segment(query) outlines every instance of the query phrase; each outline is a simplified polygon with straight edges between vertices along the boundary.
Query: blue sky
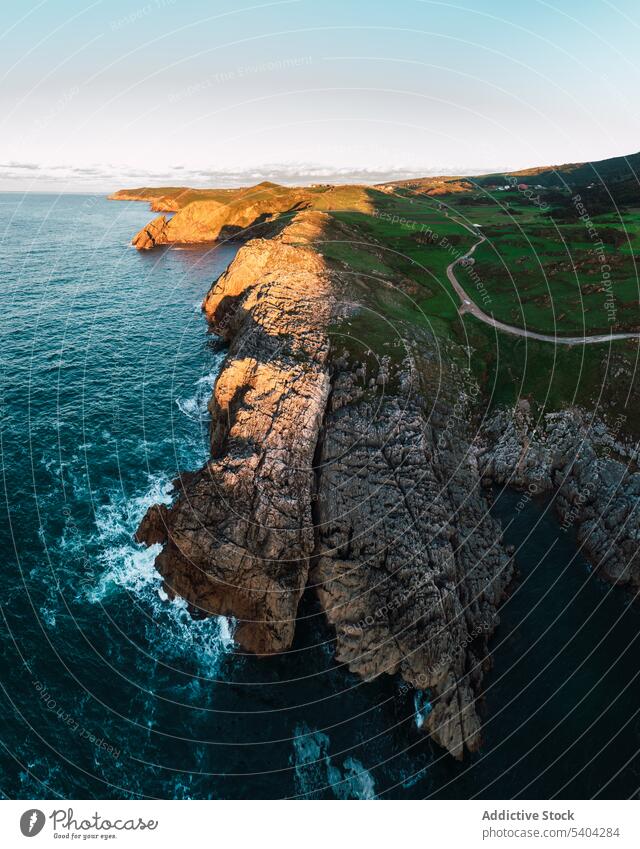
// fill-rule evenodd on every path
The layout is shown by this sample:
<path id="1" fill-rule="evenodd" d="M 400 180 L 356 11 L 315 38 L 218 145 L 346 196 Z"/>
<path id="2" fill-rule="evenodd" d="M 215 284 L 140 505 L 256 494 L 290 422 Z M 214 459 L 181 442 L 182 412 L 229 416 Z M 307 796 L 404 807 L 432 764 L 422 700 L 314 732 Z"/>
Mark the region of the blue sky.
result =
<path id="1" fill-rule="evenodd" d="M 636 0 L 520 0 L 470 0 L 452 3 L 423 0 L 287 0 L 265 3 L 236 0 L 88 0 L 30 0 L 4 5 L 0 33 L 0 190 L 104 190 L 140 184 L 244 184 L 267 177 L 289 183 L 310 179 L 371 180 L 432 173 L 467 173 L 604 158 L 640 150 L 638 108 L 640 7 Z"/>

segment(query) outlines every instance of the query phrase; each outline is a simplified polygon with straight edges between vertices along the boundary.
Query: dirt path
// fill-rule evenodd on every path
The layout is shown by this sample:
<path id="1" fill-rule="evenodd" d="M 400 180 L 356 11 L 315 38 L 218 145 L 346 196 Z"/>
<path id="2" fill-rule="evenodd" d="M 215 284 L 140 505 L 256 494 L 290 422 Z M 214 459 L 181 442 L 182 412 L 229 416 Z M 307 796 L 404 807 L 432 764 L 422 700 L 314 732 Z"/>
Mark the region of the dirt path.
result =
<path id="1" fill-rule="evenodd" d="M 476 248 L 485 241 L 487 237 L 483 236 L 470 248 L 467 253 L 453 261 L 447 268 L 446 272 L 448 278 L 462 302 L 459 311 L 461 315 L 467 313 L 488 325 L 506 333 L 527 338 L 564 345 L 593 344 L 626 339 L 640 339 L 640 333 L 614 333 L 589 336 L 582 336 L 564 337 L 556 335 L 538 333 L 504 323 L 485 313 L 471 298 L 465 291 L 455 276 L 454 267 L 472 256 Z M 470 231 L 477 235 L 476 231 Z"/>

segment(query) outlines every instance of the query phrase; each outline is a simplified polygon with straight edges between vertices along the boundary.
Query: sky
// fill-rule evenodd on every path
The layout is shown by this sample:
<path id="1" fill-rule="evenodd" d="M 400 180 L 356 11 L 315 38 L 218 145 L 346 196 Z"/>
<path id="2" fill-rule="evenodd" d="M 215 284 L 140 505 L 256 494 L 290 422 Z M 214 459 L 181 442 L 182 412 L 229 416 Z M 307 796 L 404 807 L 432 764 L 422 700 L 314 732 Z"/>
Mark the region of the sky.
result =
<path id="1" fill-rule="evenodd" d="M 297 0 L 26 0 L 3 4 L 0 25 L 0 191 L 104 191 L 144 185 L 245 185 L 267 179 L 290 184 L 314 181 L 377 181 L 432 174 L 468 174 L 600 159 L 640 150 L 639 82 L 640 4 L 637 0 L 462 0 L 453 3 L 422 0 Z"/>

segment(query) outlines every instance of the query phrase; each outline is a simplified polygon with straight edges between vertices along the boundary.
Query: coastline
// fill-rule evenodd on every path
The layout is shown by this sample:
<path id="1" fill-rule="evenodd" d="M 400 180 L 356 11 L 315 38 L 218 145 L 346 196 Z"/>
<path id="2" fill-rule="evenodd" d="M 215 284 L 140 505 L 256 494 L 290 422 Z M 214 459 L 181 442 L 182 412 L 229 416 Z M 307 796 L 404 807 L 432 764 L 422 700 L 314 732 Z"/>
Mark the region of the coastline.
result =
<path id="1" fill-rule="evenodd" d="M 212 460 L 199 472 L 183 476 L 173 506 L 152 508 L 140 526 L 137 539 L 165 546 L 155 562 L 170 595 L 183 595 L 199 613 L 233 615 L 239 622 L 235 637 L 242 648 L 262 654 L 286 651 L 292 644 L 299 598 L 307 585 L 315 591 L 336 636 L 336 659 L 367 682 L 382 674 L 397 675 L 425 695 L 424 730 L 457 758 L 481 746 L 480 721 L 475 708 L 488 658 L 487 641 L 498 620 L 496 612 L 512 576 L 513 566 L 499 541 L 500 531 L 489 515 L 477 474 L 464 459 L 469 439 L 460 423 L 450 423 L 446 402 L 430 409 L 430 382 L 439 382 L 438 363 L 428 356 L 428 338 L 418 368 L 410 345 L 380 354 L 377 371 L 369 373 L 360 358 L 328 341 L 369 309 L 356 280 L 321 257 L 315 244 L 349 235 L 324 213 L 303 211 L 273 240 L 254 240 L 245 245 L 225 274 L 214 285 L 202 304 L 212 327 L 231 343 L 210 403 Z M 478 626 L 491 621 L 491 630 Z"/>
<path id="2" fill-rule="evenodd" d="M 138 529 L 137 540 L 165 546 L 155 562 L 170 597 L 183 596 L 199 615 L 230 615 L 239 622 L 235 638 L 242 649 L 262 655 L 285 652 L 293 645 L 298 604 L 306 587 L 315 593 L 336 636 L 335 658 L 366 682 L 387 673 L 422 695 L 421 729 L 458 759 L 482 746 L 477 703 L 481 700 L 483 677 L 492 664 L 488 643 L 500 620 L 498 612 L 515 574 L 510 552 L 489 512 L 489 485 L 558 493 L 557 507 L 562 521 L 576 526 L 589 556 L 611 582 L 640 585 L 632 541 L 640 529 L 632 507 L 639 476 L 628 477 L 618 510 L 629 527 L 620 540 L 605 530 L 594 533 L 594 515 L 609 492 L 614 459 L 606 459 L 601 484 L 594 483 L 591 466 L 596 456 L 579 410 L 568 410 L 563 418 L 549 416 L 549 432 L 538 442 L 526 405 L 497 410 L 474 435 L 472 428 L 480 392 L 471 375 L 452 367 L 456 354 L 436 358 L 437 343 L 426 331 L 413 328 L 394 345 L 377 336 L 381 316 L 374 314 L 374 336 L 355 344 L 349 328 L 363 324 L 368 333 L 377 286 L 390 287 L 328 258 L 326 244 L 358 241 L 360 235 L 324 212 L 308 210 L 277 217 L 268 238 L 251 238 L 205 297 L 202 306 L 211 328 L 231 345 L 210 399 L 211 460 L 201 470 L 181 476 L 172 506 L 152 506 Z M 398 276 L 391 284 L 399 304 L 407 297 L 407 280 Z M 160 244 L 146 228 L 143 249 Z M 464 397 L 465 416 L 455 411 Z"/>

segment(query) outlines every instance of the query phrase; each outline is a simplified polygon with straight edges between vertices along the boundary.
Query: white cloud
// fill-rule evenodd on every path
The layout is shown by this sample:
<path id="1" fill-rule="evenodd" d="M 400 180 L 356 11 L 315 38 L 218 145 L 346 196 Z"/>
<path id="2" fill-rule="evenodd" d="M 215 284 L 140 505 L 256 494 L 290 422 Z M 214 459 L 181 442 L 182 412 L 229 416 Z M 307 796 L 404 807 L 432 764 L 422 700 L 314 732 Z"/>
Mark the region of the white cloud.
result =
<path id="1" fill-rule="evenodd" d="M 113 165 L 89 165 L 81 167 L 70 165 L 11 162 L 0 164 L 0 188 L 30 191 L 44 190 L 109 192 L 117 189 L 148 185 L 183 185 L 195 187 L 221 186 L 230 187 L 251 185 L 266 180 L 291 185 L 302 185 L 315 182 L 350 183 L 373 183 L 427 176 L 480 173 L 475 169 L 460 165 L 434 167 L 402 165 L 391 166 L 382 164 L 376 167 L 347 166 L 336 168 L 325 164 L 309 162 L 279 163 L 263 163 L 250 168 L 231 167 L 221 168 L 190 168 L 177 164 L 165 169 L 150 169 Z"/>

